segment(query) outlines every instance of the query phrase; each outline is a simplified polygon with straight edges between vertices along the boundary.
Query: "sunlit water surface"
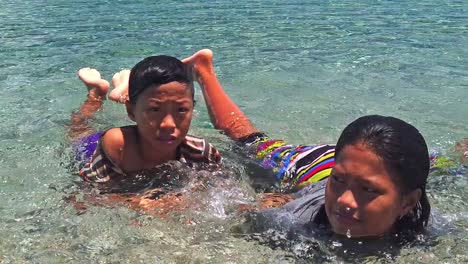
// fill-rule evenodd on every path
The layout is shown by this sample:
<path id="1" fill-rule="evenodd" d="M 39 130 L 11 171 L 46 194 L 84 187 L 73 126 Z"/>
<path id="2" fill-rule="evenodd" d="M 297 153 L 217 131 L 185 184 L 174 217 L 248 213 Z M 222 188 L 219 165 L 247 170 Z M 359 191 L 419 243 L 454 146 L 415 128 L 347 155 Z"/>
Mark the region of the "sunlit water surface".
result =
<path id="1" fill-rule="evenodd" d="M 208 138 L 225 156 L 226 170 L 212 174 L 215 180 L 204 189 L 195 191 L 184 189 L 195 205 L 182 214 L 166 218 L 155 217 L 120 206 L 89 206 L 85 212 L 79 212 L 63 198 L 78 191 L 79 179 L 69 165 L 69 148 L 65 136 L 70 115 L 85 98 L 86 90 L 75 75 L 80 67 L 98 68 L 106 79 L 110 79 L 115 71 L 130 67 L 147 55 L 167 54 L 183 58 L 202 48 L 211 48 L 215 54 L 216 71 L 226 90 L 262 131 L 293 143 L 334 143 L 345 125 L 357 117 L 368 114 L 392 115 L 408 121 L 420 129 L 433 151 L 449 152 L 456 141 L 468 135 L 468 1 L 401 1 L 225 1 L 194 3 L 187 1 L 15 1 L 5 0 L 0 10 L 0 244 L 0 263 L 140 263 L 298 263 L 316 260 L 333 262 L 462 263 L 468 261 L 468 212 L 467 175 L 432 174 L 428 192 L 436 215 L 428 233 L 393 256 L 385 249 L 363 257 L 333 239 L 326 242 L 300 237 L 288 238 L 272 231 L 269 242 L 236 231 L 242 221 L 235 211 L 239 204 L 252 202 L 256 194 L 248 186 L 244 163 L 231 152 L 232 142 L 212 128 L 199 90 L 196 95 L 198 102 L 191 133 Z M 107 102 L 91 124 L 98 130 L 129 123 L 123 106 Z"/>

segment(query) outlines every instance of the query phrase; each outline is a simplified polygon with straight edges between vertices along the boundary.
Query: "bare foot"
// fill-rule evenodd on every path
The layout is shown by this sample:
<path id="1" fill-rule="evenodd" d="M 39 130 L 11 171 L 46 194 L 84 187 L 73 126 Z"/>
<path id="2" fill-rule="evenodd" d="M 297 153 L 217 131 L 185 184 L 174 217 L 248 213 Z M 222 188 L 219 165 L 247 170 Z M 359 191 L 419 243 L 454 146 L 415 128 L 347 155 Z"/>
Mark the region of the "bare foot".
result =
<path id="1" fill-rule="evenodd" d="M 123 104 L 129 99 L 128 94 L 129 80 L 130 70 L 126 69 L 124 69 L 119 72 L 115 73 L 112 79 L 112 81 L 114 88 L 110 93 L 109 95 L 109 99 Z"/>
<path id="2" fill-rule="evenodd" d="M 182 62 L 192 67 L 192 72 L 194 79 L 200 82 L 199 78 L 200 74 L 201 71 L 206 72 L 214 74 L 214 71 L 212 63 L 213 57 L 213 52 L 209 49 L 202 49 L 191 56 L 182 60 Z"/>
<path id="3" fill-rule="evenodd" d="M 110 86 L 109 82 L 101 78 L 100 73 L 96 69 L 88 68 L 83 68 L 78 71 L 78 75 L 81 81 L 87 86 L 88 90 L 88 98 L 98 100 L 106 100 L 106 95 L 109 90 Z"/>
<path id="4" fill-rule="evenodd" d="M 464 139 L 457 143 L 455 147 L 455 152 L 461 154 L 460 156 L 460 160 L 462 164 L 468 164 L 468 138 L 464 138 Z"/>

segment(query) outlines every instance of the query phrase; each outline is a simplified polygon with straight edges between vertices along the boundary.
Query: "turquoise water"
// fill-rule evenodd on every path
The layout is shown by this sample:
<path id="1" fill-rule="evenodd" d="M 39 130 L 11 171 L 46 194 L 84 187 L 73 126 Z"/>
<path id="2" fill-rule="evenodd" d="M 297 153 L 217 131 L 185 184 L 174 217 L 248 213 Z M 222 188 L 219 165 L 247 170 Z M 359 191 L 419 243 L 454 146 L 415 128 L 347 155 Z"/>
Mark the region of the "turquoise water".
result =
<path id="1" fill-rule="evenodd" d="M 194 195 L 208 205 L 202 211 L 192 211 L 200 225 L 187 225 L 135 212 L 122 206 L 89 208 L 85 214 L 78 214 L 62 197 L 77 190 L 77 176 L 68 168 L 66 128 L 71 114 L 85 98 L 86 90 L 75 75 L 80 67 L 95 67 L 109 80 L 117 70 L 130 67 L 147 55 L 166 54 L 182 58 L 202 48 L 214 50 L 216 70 L 225 89 L 262 131 L 293 143 L 335 142 L 340 132 L 351 120 L 366 114 L 392 115 L 406 120 L 420 129 L 431 148 L 443 152 L 450 151 L 456 141 L 468 135 L 468 1 L 452 1 L 225 1 L 193 3 L 188 1 L 159 1 L 152 3 L 145 1 L 57 1 L 2 1 L 0 12 L 0 201 L 0 263 L 122 262 L 239 263 L 294 262 L 301 258 L 292 250 L 274 249 L 232 234 L 231 229 L 239 220 L 223 209 L 232 200 L 251 200 L 254 194 L 241 182 L 233 182 L 232 194 L 223 192 L 222 184 L 205 193 Z M 467 175 L 432 175 L 429 188 L 430 199 L 440 219 L 430 230 L 433 243 L 403 250 L 396 262 L 468 262 Z M 191 133 L 205 136 L 227 154 L 227 164 L 244 177 L 243 167 L 229 152 L 230 142 L 211 127 L 204 104 L 199 103 Z M 107 102 L 92 124 L 97 130 L 129 123 L 122 106 Z M 136 220 L 142 223 L 137 226 L 128 224 Z M 199 90 L 196 99 L 203 101 Z M 332 257 L 330 261 L 341 261 Z"/>

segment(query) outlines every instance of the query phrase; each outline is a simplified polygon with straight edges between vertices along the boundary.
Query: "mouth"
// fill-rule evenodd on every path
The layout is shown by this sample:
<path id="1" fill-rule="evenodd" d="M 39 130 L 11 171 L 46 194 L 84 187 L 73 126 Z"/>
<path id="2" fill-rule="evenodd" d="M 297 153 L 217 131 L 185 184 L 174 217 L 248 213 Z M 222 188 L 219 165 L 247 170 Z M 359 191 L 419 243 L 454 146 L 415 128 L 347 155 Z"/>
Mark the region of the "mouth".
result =
<path id="1" fill-rule="evenodd" d="M 335 217 L 338 222 L 342 225 L 344 225 L 348 226 L 353 225 L 359 222 L 361 220 L 353 216 L 354 215 L 346 212 L 335 212 Z"/>
<path id="2" fill-rule="evenodd" d="M 169 135 L 165 136 L 160 136 L 156 139 L 159 141 L 167 144 L 171 144 L 174 143 L 177 138 L 176 136 L 172 135 Z"/>

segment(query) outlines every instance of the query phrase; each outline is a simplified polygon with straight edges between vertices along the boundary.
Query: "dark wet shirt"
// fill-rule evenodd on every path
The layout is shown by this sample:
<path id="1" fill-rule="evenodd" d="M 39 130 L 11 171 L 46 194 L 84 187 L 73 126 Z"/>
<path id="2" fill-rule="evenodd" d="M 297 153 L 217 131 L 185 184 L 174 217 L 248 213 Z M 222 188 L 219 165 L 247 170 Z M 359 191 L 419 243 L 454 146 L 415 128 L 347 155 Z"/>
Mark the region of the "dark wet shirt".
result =
<path id="1" fill-rule="evenodd" d="M 327 179 L 306 186 L 306 187 L 293 194 L 297 198 L 280 208 L 271 208 L 254 213 L 247 217 L 246 225 L 247 225 L 251 232 L 262 232 L 269 229 L 273 229 L 282 231 L 306 234 L 314 233 L 320 230 L 328 230 L 328 221 L 325 210 L 325 188 Z"/>

